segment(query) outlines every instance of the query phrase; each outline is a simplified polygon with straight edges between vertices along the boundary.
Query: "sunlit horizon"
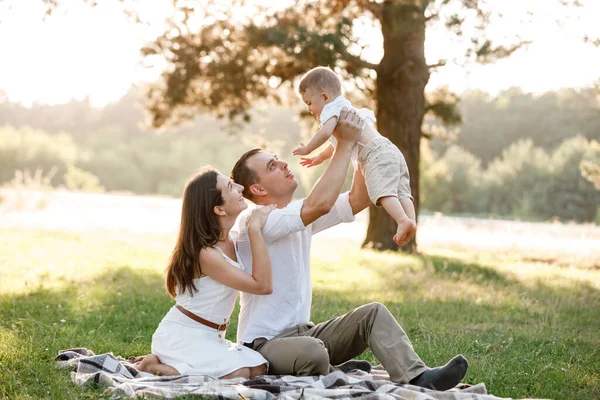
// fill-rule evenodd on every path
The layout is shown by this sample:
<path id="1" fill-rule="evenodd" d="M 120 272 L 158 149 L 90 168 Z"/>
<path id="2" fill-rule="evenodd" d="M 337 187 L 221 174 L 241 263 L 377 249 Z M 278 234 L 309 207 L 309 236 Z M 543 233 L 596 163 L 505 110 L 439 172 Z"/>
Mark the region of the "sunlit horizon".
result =
<path id="1" fill-rule="evenodd" d="M 54 16 L 43 20 L 44 6 L 8 0 L 0 3 L 0 13 L 10 16 L 0 22 L 0 55 L 12 61 L 0 63 L 0 89 L 10 102 L 16 102 L 29 106 L 36 103 L 57 104 L 88 98 L 92 105 L 100 107 L 117 100 L 129 91 L 132 86 L 157 79 L 161 70 L 142 67 L 139 49 L 142 45 L 161 33 L 164 20 L 172 6 L 164 1 L 139 10 L 152 25 L 148 26 L 130 24 L 117 2 L 104 2 L 93 8 L 78 0 L 68 2 L 68 6 L 59 8 Z M 473 89 L 478 89 L 494 94 L 510 87 L 520 87 L 523 91 L 538 94 L 551 90 L 573 87 L 578 88 L 588 86 L 599 78 L 600 50 L 581 41 L 583 33 L 600 37 L 600 28 L 592 16 L 600 14 L 600 4 L 590 4 L 579 12 L 578 21 L 565 21 L 561 28 L 555 23 L 561 9 L 547 6 L 534 26 L 527 27 L 524 35 L 533 38 L 534 43 L 507 58 L 490 65 L 469 65 L 464 68 L 451 61 L 463 46 L 442 29 L 427 29 L 426 56 L 429 64 L 442 59 L 449 60 L 448 64 L 432 75 L 427 90 L 445 86 L 458 93 Z M 499 7 L 506 16 L 489 28 L 494 38 L 506 37 L 518 23 L 516 11 L 521 3 L 515 0 L 497 1 L 493 3 Z M 372 44 L 363 55 L 373 63 L 381 58 L 381 33 L 366 26 L 361 31 L 361 39 Z"/>

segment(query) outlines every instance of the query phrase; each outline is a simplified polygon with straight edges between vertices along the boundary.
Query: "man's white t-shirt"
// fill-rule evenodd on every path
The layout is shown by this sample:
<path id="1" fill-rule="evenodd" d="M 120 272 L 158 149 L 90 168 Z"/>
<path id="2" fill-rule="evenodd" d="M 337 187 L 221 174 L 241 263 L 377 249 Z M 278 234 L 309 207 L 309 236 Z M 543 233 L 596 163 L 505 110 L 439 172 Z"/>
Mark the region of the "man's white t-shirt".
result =
<path id="1" fill-rule="evenodd" d="M 312 235 L 340 223 L 354 221 L 348 193 L 343 193 L 338 198 L 330 212 L 305 227 L 300 215 L 304 199 L 292 202 L 287 207 L 273 210 L 269 215 L 262 231 L 267 245 L 272 267 L 273 291 L 272 295 L 254 295 L 241 292 L 241 307 L 238 324 L 237 341 L 241 343 L 249 343 L 258 338 L 270 339 L 287 329 L 296 325 L 309 322 L 312 296 L 312 290 L 310 268 L 310 252 Z M 249 238 L 245 224 L 249 210 L 238 219 L 238 236 L 237 240 L 238 254 L 246 271 L 252 273 L 252 258 Z"/>

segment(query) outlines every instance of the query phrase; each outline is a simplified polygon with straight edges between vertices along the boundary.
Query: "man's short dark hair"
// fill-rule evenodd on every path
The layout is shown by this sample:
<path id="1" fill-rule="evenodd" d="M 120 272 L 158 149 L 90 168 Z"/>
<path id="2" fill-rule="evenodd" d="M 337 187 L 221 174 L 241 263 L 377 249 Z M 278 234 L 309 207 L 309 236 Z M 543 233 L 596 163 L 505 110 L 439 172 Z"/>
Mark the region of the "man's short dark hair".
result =
<path id="1" fill-rule="evenodd" d="M 231 172 L 231 177 L 235 183 L 242 185 L 244 187 L 243 194 L 244 197 L 252 201 L 252 195 L 250 191 L 250 186 L 258 182 L 258 177 L 254 171 L 247 166 L 247 161 L 249 158 L 262 150 L 261 148 L 254 148 L 244 153 L 238 160 L 235 164 Z"/>

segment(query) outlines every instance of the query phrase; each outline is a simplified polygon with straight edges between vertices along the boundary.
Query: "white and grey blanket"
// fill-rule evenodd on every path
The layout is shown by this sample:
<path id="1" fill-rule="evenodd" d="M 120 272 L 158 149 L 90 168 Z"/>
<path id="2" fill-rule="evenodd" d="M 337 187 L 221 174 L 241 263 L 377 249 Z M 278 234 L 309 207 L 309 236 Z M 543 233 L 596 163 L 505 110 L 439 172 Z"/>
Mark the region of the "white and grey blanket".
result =
<path id="1" fill-rule="evenodd" d="M 226 380 L 220 380 L 207 376 L 193 375 L 171 376 L 158 376 L 138 371 L 128 360 L 110 353 L 97 355 L 85 348 L 62 350 L 55 359 L 59 367 L 72 370 L 71 376 L 73 381 L 84 388 L 91 387 L 106 387 L 105 395 L 116 397 L 172 398 L 183 396 L 190 396 L 214 399 L 229 399 L 242 400 L 246 399 L 285 400 L 351 399 L 367 400 L 385 399 L 396 400 L 400 399 L 421 400 L 429 399 L 440 400 L 490 400 L 499 398 L 488 394 L 484 384 L 458 386 L 450 391 L 440 392 L 409 385 L 401 385 L 391 382 L 386 372 L 380 367 L 375 367 L 371 373 L 356 371 L 346 374 L 340 371 L 336 371 L 325 376 L 315 376 L 305 377 L 268 375 L 250 379 L 238 378 Z"/>

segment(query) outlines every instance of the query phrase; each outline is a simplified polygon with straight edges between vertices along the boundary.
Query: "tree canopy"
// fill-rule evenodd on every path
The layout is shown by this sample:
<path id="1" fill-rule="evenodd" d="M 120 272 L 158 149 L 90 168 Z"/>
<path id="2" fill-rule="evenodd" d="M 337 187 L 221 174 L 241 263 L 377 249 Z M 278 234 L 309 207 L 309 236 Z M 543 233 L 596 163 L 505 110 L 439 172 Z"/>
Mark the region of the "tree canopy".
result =
<path id="1" fill-rule="evenodd" d="M 174 10 L 162 35 L 141 50 L 147 60 L 156 60 L 165 66 L 161 78 L 149 87 L 145 101 L 153 126 L 158 127 L 188 119 L 200 112 L 209 111 L 223 117 L 249 119 L 248 109 L 258 101 L 282 102 L 288 96 L 295 78 L 316 65 L 330 66 L 341 76 L 346 88 L 376 109 L 378 131 L 396 144 L 405 155 L 411 174 L 411 187 L 417 208 L 419 203 L 419 161 L 424 118 L 428 113 L 437 115 L 444 123 L 455 124 L 461 122 L 454 105 L 457 97 L 443 92 L 425 97 L 425 89 L 431 73 L 445 64 L 445 60 L 437 60 L 428 66 L 425 57 L 425 33 L 434 26 L 442 27 L 462 44 L 462 53 L 455 56 L 463 63 L 488 63 L 510 55 L 529 42 L 524 31 L 510 30 L 511 34 L 494 35 L 491 26 L 504 17 L 484 0 L 335 0 L 325 1 L 303 0 L 292 2 L 278 8 L 262 7 L 246 0 L 207 0 L 200 3 L 187 0 L 173 0 Z M 372 208 L 365 245 L 383 249 L 398 248 L 391 239 L 394 231 L 393 221 L 381 210 Z M 365 59 L 363 52 L 368 43 L 357 33 L 356 24 L 365 21 L 381 32 L 383 53 L 379 63 Z M 536 16 L 527 12 L 527 5 L 532 3 L 524 2 L 521 26 Z M 581 1 L 556 0 L 566 7 L 578 7 Z M 46 0 L 52 7 L 59 0 Z M 408 248 L 417 251 L 414 241 Z"/>

